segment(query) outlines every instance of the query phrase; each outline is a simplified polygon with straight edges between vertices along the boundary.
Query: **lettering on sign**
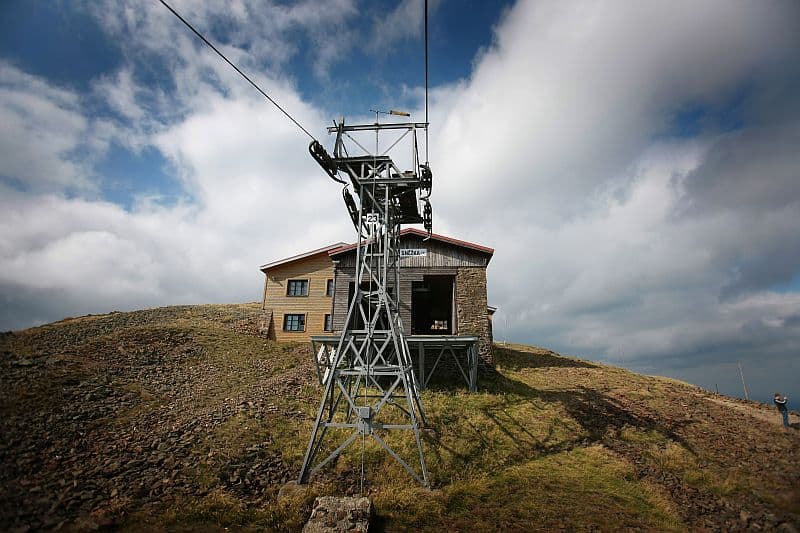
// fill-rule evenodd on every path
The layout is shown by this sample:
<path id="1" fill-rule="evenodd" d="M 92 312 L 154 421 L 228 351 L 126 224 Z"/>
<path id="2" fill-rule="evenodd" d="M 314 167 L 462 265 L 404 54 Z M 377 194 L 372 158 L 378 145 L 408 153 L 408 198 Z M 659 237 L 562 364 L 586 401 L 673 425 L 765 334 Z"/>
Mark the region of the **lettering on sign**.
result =
<path id="1" fill-rule="evenodd" d="M 369 213 L 365 215 L 366 220 L 366 224 L 377 224 L 379 221 L 379 215 L 376 213 Z"/>
<path id="2" fill-rule="evenodd" d="M 400 249 L 400 258 L 417 257 L 427 257 L 427 249 Z"/>

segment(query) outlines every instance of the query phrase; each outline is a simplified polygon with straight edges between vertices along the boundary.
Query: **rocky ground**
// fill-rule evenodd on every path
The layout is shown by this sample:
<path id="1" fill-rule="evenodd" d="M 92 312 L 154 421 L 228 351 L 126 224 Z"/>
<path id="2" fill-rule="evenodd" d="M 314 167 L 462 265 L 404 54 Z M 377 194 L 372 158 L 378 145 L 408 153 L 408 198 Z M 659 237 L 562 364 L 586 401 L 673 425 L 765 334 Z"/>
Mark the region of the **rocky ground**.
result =
<path id="1" fill-rule="evenodd" d="M 296 531 L 309 514 L 315 495 L 355 492 L 356 480 L 348 467 L 339 469 L 283 509 L 278 502 L 279 487 L 296 476 L 319 393 L 307 346 L 277 344 L 258 335 L 259 306 L 247 304 L 224 306 L 187 306 L 77 318 L 0 337 L 0 530 L 180 529 L 237 527 Z M 581 449 L 623 464 L 625 490 L 648 493 L 629 510 L 636 528 L 717 531 L 760 530 L 797 531 L 800 523 L 799 432 L 780 429 L 778 414 L 759 404 L 720 397 L 685 384 L 637 375 L 524 347 L 498 348 L 499 373 L 483 378 L 482 392 L 472 396 L 445 390 L 426 393 L 433 430 L 425 435 L 435 492 L 375 492 L 379 527 L 410 531 L 426 523 L 430 529 L 468 530 L 471 490 L 485 500 L 484 483 L 502 469 L 535 468 L 540 460 L 570 466 Z M 627 496 L 611 495 L 601 501 L 612 510 L 596 523 L 563 514 L 558 500 L 525 511 L 508 506 L 489 512 L 481 524 L 503 524 L 516 531 L 529 522 L 532 529 L 610 529 Z M 464 443 L 480 442 L 480 464 L 474 466 Z M 432 514 L 417 522 L 406 517 L 416 506 Z M 474 414 L 460 421 L 452 417 L 471 406 Z M 574 505 L 574 487 L 565 493 L 566 506 Z M 594 486 L 579 486 L 590 494 Z"/>
<path id="2" fill-rule="evenodd" d="M 798 458 L 796 444 L 788 444 L 782 440 L 774 443 L 738 442 L 714 446 L 713 438 L 734 440 L 742 433 L 740 424 L 746 422 L 713 409 L 706 410 L 708 400 L 717 401 L 698 391 L 688 396 L 676 386 L 675 396 L 665 397 L 672 415 L 655 419 L 637 406 L 623 400 L 614 403 L 625 415 L 615 417 L 617 427 L 640 427 L 644 420 L 645 427 L 656 428 L 671 434 L 673 442 L 682 442 L 690 450 L 696 445 L 709 447 L 699 456 L 711 458 L 717 454 L 716 468 L 745 468 L 754 473 L 760 470 L 772 473 L 776 470 L 775 459 L 779 464 L 777 471 L 787 474 L 793 470 L 790 463 Z M 604 443 L 619 456 L 623 457 L 633 465 L 638 477 L 661 488 L 669 495 L 684 523 L 694 530 L 723 530 L 732 531 L 759 530 L 796 531 L 797 517 L 784 511 L 776 511 L 774 501 L 765 501 L 763 496 L 745 491 L 734 495 L 722 495 L 712 487 L 693 484 L 679 473 L 663 467 L 634 442 L 624 439 L 603 438 Z M 777 496 L 787 502 L 800 495 L 796 483 L 800 480 L 796 471 L 783 479 L 785 494 Z M 774 412 L 768 419 L 758 406 L 741 405 L 751 413 L 755 413 L 776 427 L 780 424 Z M 697 418 L 710 421 L 716 430 L 711 432 L 692 423 Z M 693 466 L 701 476 L 706 465 L 701 462 Z"/>
<path id="3" fill-rule="evenodd" d="M 209 339 L 224 342 L 227 337 L 246 335 L 263 346 L 275 347 L 258 337 L 254 306 L 220 312 L 212 306 L 204 308 L 172 308 L 80 318 L 23 332 L 2 334 L 0 368 L 0 434 L 0 524 L 6 529 L 25 531 L 69 525 L 85 530 L 119 523 L 130 511 L 154 502 L 202 496 L 220 488 L 230 490 L 253 506 L 274 495 L 276 488 L 294 476 L 267 439 L 238 449 L 218 450 L 208 438 L 239 412 L 257 420 L 276 414 L 288 419 L 304 416 L 269 400 L 298 394 L 300 384 L 311 381 L 312 371 L 305 347 L 292 347 L 278 360 L 255 356 L 229 359 L 205 356 Z"/>

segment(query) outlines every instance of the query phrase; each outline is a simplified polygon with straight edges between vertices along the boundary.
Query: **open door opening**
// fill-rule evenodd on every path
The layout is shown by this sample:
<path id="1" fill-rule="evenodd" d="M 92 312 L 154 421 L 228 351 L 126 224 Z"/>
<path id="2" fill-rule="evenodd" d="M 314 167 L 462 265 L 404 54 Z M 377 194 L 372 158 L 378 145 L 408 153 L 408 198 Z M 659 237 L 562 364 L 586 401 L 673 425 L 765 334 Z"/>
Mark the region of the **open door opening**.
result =
<path id="1" fill-rule="evenodd" d="M 453 292 L 454 276 L 424 276 L 423 281 L 412 281 L 412 334 L 421 335 L 452 335 L 454 330 L 453 325 Z"/>

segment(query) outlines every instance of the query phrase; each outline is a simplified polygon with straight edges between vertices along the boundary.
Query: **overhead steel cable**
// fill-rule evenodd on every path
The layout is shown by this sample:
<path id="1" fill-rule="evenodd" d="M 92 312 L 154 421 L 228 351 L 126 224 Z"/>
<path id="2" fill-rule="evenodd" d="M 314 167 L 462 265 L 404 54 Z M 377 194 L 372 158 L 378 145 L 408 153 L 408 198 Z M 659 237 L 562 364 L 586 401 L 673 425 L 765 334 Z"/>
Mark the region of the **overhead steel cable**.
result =
<path id="1" fill-rule="evenodd" d="M 249 77 L 232 62 L 205 37 L 164 0 L 158 0 L 188 28 L 215 52 L 258 91 L 271 103 L 276 107 L 289 119 L 309 137 L 316 142 L 315 137 L 294 118 L 280 105 L 264 91 Z"/>
<path id="2" fill-rule="evenodd" d="M 424 53 L 425 65 L 425 122 L 426 126 L 425 129 L 425 152 L 426 166 L 429 162 L 429 152 L 428 148 L 429 144 L 429 136 L 428 132 L 429 128 L 428 111 L 428 87 L 429 83 L 428 76 L 428 10 L 428 0 L 425 0 L 424 5 L 424 45 L 425 49 Z"/>

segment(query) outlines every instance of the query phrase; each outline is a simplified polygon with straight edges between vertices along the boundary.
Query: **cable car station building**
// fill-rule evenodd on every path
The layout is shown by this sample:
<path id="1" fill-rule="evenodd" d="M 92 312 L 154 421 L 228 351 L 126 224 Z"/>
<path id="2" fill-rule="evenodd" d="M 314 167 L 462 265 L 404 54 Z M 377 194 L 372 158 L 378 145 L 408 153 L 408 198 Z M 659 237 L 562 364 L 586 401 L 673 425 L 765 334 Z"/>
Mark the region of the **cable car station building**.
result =
<path id="1" fill-rule="evenodd" d="M 474 389 L 478 366 L 493 366 L 491 318 L 494 308 L 489 308 L 487 300 L 486 270 L 494 252 L 492 248 L 435 234 L 428 238 L 428 232 L 409 227 L 400 232 L 401 264 L 399 289 L 401 318 L 411 350 L 417 354 L 416 369 L 424 369 L 421 381 L 423 386 L 436 369 L 459 367 L 470 387 Z M 315 351 L 321 345 L 333 346 L 344 327 L 350 301 L 353 296 L 357 245 L 336 244 L 263 265 L 259 268 L 265 275 L 263 296 L 264 324 L 263 328 L 271 339 L 280 341 L 313 342 Z M 457 361 L 466 351 L 466 369 Z M 388 292 L 394 292 L 394 286 L 388 286 Z"/>

